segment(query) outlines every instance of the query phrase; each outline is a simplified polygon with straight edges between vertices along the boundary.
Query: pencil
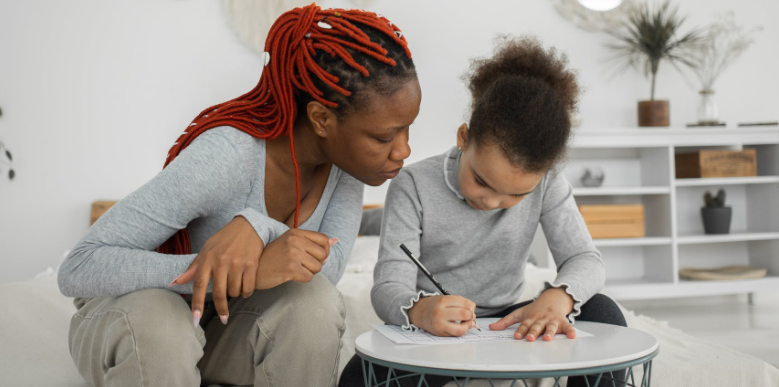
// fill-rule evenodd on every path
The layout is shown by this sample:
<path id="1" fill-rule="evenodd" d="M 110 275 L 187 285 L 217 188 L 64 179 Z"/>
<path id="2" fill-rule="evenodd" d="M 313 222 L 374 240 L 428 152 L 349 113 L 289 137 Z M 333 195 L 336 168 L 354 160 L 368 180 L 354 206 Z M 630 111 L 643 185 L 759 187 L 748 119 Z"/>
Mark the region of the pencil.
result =
<path id="1" fill-rule="evenodd" d="M 403 244 L 401 244 L 400 247 L 405 253 L 418 267 L 444 295 L 450 295 L 450 293 L 443 288 L 443 287 L 424 266 L 418 259 L 414 257 L 410 250 Z M 480 326 L 479 328 L 475 321 L 475 315 L 474 317 L 474 324 L 477 329 L 481 331 Z"/>

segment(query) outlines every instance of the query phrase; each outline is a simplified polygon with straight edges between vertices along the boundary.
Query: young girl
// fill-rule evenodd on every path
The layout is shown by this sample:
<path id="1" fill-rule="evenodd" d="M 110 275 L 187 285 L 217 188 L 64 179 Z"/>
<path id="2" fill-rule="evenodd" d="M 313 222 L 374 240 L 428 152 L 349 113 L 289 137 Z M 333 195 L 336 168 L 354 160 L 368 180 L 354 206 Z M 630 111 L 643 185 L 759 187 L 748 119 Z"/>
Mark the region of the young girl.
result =
<path id="1" fill-rule="evenodd" d="M 363 184 L 378 185 L 397 174 L 409 154 L 408 129 L 418 113 L 421 95 L 411 54 L 399 29 L 387 19 L 366 11 L 321 9 L 314 4 L 285 13 L 272 26 L 265 44 L 269 59 L 255 88 L 239 98 L 208 108 L 195 118 L 170 151 L 165 169 L 102 216 L 72 251 L 58 272 L 61 292 L 74 297 L 78 309 L 70 324 L 69 349 L 80 374 L 93 386 L 196 386 L 214 384 L 268 386 L 334 386 L 345 311 L 336 284 L 342 275 L 360 223 Z"/>
<path id="2" fill-rule="evenodd" d="M 555 168 L 564 155 L 570 132 L 570 118 L 575 109 L 579 88 L 574 74 L 566 68 L 566 58 L 543 48 L 536 39 L 505 39 L 491 59 L 473 61 L 468 85 L 473 98 L 471 123 L 459 126 L 455 148 L 405 168 L 389 187 L 381 232 L 381 244 L 371 297 L 375 311 L 386 323 L 402 325 L 404 329 L 423 329 L 438 336 L 460 336 L 473 326 L 475 317 L 503 317 L 497 322 L 481 329 L 500 330 L 517 322 L 522 322 L 514 338 L 534 341 L 540 338 L 547 341 L 559 332 L 575 339 L 574 319 L 625 325 L 625 320 L 614 302 L 598 293 L 604 284 L 604 266 L 574 201 L 571 186 Z M 524 272 L 531 244 L 538 225 L 542 226 L 558 268 L 557 278 L 534 301 L 516 304 L 524 283 Z M 440 295 L 432 283 L 398 247 L 404 243 L 453 295 Z M 355 385 L 361 375 L 360 362 L 355 358 L 349 364 L 340 385 Z M 442 385 L 451 379 L 427 376 L 426 380 L 433 385 Z M 584 378 L 569 379 L 569 386 L 585 385 Z M 416 378 L 404 378 L 409 385 L 416 385 Z"/>

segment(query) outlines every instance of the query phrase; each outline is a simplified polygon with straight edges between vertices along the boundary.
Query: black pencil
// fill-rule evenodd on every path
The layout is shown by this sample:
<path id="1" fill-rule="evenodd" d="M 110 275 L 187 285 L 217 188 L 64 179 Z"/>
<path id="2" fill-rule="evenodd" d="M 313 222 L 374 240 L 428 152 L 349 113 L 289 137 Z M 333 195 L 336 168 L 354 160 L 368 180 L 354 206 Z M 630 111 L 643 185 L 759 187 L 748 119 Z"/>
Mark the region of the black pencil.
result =
<path id="1" fill-rule="evenodd" d="M 410 250 L 403 244 L 401 244 L 400 247 L 405 253 L 418 267 L 444 295 L 450 295 L 450 293 L 443 288 L 443 287 L 424 266 L 418 259 L 414 257 Z M 474 324 L 479 331 L 482 331 L 475 322 L 474 319 Z"/>

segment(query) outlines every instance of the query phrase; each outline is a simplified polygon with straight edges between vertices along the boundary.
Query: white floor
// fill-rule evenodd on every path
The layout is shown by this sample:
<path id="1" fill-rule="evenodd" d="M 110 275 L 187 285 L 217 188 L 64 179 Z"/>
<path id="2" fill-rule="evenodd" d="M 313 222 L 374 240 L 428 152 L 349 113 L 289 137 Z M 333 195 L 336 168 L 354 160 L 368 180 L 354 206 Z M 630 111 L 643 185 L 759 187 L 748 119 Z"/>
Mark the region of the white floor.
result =
<path id="1" fill-rule="evenodd" d="M 753 304 L 749 305 L 747 295 L 642 301 L 625 301 L 620 303 L 627 308 L 656 319 L 668 321 L 670 326 L 683 330 L 687 333 L 760 358 L 779 368 L 779 290 L 772 293 L 756 293 L 753 298 Z"/>

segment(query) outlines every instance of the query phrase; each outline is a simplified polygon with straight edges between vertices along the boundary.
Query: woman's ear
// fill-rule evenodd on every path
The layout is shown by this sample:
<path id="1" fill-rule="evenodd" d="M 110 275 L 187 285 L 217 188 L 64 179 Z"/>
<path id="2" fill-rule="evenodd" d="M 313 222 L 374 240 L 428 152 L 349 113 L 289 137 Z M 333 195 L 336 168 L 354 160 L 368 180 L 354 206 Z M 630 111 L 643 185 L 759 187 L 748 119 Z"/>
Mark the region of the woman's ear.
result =
<path id="1" fill-rule="evenodd" d="M 332 110 L 317 101 L 312 101 L 307 104 L 307 116 L 317 136 L 324 138 L 328 137 L 328 131 L 335 129 L 336 123 L 335 115 Z"/>
<path id="2" fill-rule="evenodd" d="M 468 127 L 466 123 L 464 123 L 458 128 L 457 135 L 457 146 L 460 151 L 462 151 L 466 146 L 468 139 Z"/>

